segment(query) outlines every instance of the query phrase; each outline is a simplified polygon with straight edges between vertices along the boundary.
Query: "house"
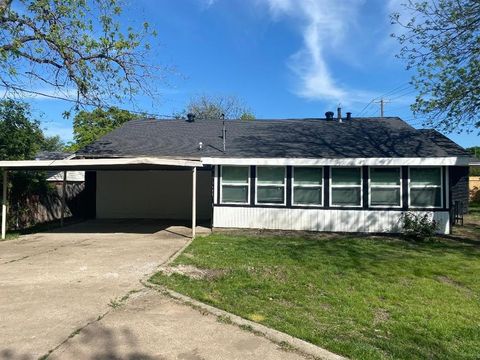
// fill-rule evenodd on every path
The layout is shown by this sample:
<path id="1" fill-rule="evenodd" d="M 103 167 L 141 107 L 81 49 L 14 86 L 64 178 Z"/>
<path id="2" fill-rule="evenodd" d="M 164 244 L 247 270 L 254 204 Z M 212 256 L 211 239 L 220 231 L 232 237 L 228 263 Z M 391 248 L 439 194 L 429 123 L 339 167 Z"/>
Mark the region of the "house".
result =
<path id="1" fill-rule="evenodd" d="M 295 230 L 361 232 L 399 232 L 404 212 L 426 214 L 439 223 L 439 233 L 450 233 L 454 203 L 468 204 L 468 175 L 470 156 L 463 148 L 436 131 L 415 129 L 397 117 L 367 118 L 335 118 L 330 111 L 325 118 L 245 121 L 237 120 L 168 120 L 146 119 L 130 121 L 78 152 L 73 160 L 0 161 L 6 185 L 8 171 L 27 170 L 85 171 L 85 216 L 99 219 L 148 218 L 192 221 L 192 237 L 198 220 L 217 228 L 249 228 Z M 7 214 L 7 201 L 5 195 L 1 213 Z M 3 222 L 2 233 L 4 237 L 6 226 Z"/>
<path id="2" fill-rule="evenodd" d="M 327 118 L 247 121 L 233 120 L 161 120 L 147 119 L 130 121 L 77 153 L 77 159 L 94 159 L 164 158 L 199 161 L 196 203 L 196 219 L 211 223 L 212 227 L 355 232 L 396 232 L 400 230 L 402 215 L 406 210 L 427 215 L 439 222 L 441 233 L 450 233 L 450 210 L 456 201 L 468 204 L 468 172 L 469 154 L 462 148 L 435 130 L 417 130 L 398 118 L 358 118 L 334 119 L 330 112 Z M 91 217 L 99 218 L 142 218 L 191 219 L 190 168 L 167 167 L 160 170 L 100 170 L 86 173 L 86 186 L 94 195 Z"/>

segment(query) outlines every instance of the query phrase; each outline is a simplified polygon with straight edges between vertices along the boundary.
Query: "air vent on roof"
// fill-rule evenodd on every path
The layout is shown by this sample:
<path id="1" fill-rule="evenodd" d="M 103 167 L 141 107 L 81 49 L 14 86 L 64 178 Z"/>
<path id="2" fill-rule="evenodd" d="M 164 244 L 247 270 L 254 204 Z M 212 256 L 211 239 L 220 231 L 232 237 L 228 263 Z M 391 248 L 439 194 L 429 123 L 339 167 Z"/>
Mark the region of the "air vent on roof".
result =
<path id="1" fill-rule="evenodd" d="M 188 113 L 187 116 L 188 122 L 194 122 L 195 120 L 195 114 L 191 113 Z"/>
<path id="2" fill-rule="evenodd" d="M 346 120 L 349 121 L 351 120 L 351 114 L 353 113 L 349 112 L 348 112 L 346 113 L 347 117 L 346 115 Z"/>
<path id="3" fill-rule="evenodd" d="M 328 121 L 329 121 L 333 120 L 334 114 L 334 112 L 330 111 L 329 111 L 325 113 L 326 119 Z"/>

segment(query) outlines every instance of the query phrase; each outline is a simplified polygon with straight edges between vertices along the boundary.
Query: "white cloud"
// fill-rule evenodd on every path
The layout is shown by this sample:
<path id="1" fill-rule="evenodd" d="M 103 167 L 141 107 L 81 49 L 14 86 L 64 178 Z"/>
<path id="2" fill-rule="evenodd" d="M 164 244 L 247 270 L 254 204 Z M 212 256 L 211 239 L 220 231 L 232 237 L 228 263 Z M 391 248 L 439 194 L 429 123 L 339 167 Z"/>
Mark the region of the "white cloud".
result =
<path id="1" fill-rule="evenodd" d="M 214 5 L 218 0 L 200 0 L 201 3 L 203 7 L 208 8 Z"/>
<path id="2" fill-rule="evenodd" d="M 283 17 L 293 20 L 301 33 L 303 41 L 302 48 L 290 57 L 288 63 L 289 67 L 299 80 L 295 90 L 295 94 L 308 99 L 317 100 L 338 101 L 346 103 L 352 101 L 349 91 L 342 87 L 334 78 L 328 65 L 326 55 L 328 51 L 340 53 L 340 49 L 344 48 L 344 43 L 350 24 L 354 23 L 363 0 L 345 0 L 341 1 L 331 0 L 257 0 L 262 3 L 267 2 L 271 15 L 277 20 Z"/>

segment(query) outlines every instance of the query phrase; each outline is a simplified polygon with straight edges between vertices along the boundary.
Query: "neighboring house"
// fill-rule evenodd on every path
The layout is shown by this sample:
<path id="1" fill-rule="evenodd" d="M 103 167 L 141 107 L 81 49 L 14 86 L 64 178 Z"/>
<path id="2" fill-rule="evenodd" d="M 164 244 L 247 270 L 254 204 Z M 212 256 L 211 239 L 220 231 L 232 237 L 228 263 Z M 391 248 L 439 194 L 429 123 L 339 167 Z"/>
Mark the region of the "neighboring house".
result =
<path id="1" fill-rule="evenodd" d="M 468 173 L 469 153 L 452 141 L 434 130 L 417 130 L 398 118 L 349 118 L 339 121 L 329 115 L 328 119 L 259 120 L 253 121 L 227 120 L 155 120 L 147 119 L 130 121 L 77 153 L 79 159 L 157 158 L 199 161 L 197 188 L 197 219 L 211 222 L 213 227 L 356 232 L 396 232 L 400 230 L 402 215 L 406 210 L 428 215 L 439 222 L 441 233 L 450 233 L 450 211 L 455 201 L 468 202 Z M 191 219 L 191 172 L 175 167 L 158 170 L 133 169 L 131 164 L 128 169 L 86 171 L 86 190 L 91 196 L 91 216 L 98 218 L 138 218 Z"/>
<path id="2" fill-rule="evenodd" d="M 36 154 L 35 160 L 69 160 L 74 158 L 76 154 L 72 153 L 53 151 L 43 151 Z M 83 183 L 85 180 L 85 171 L 68 171 L 67 174 L 67 182 L 72 183 Z M 46 175 L 48 183 L 49 182 L 59 183 L 63 182 L 64 176 L 64 171 L 47 171 Z"/>

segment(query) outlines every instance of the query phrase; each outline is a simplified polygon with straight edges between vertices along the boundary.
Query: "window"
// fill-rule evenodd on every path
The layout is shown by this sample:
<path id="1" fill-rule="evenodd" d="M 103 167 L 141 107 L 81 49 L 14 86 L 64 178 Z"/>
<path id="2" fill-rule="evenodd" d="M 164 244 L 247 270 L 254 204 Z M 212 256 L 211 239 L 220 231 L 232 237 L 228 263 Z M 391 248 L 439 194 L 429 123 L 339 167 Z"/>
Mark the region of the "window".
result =
<path id="1" fill-rule="evenodd" d="M 323 201 L 322 191 L 323 187 L 323 168 L 307 167 L 293 167 L 293 194 L 292 203 L 295 205 L 305 205 L 309 206 L 322 205 Z"/>
<path id="2" fill-rule="evenodd" d="M 370 177 L 370 187 L 369 191 L 370 197 L 370 206 L 380 206 L 401 207 L 401 183 L 400 168 L 378 167 L 372 167 L 369 169 Z"/>
<path id="3" fill-rule="evenodd" d="M 225 204 L 248 204 L 249 198 L 250 170 L 248 166 L 221 166 L 221 203 Z"/>
<path id="4" fill-rule="evenodd" d="M 411 167 L 409 170 L 409 192 L 410 206 L 415 207 L 441 207 L 443 202 L 442 195 L 442 171 L 440 167 Z"/>
<path id="5" fill-rule="evenodd" d="M 361 168 L 357 167 L 353 168 L 341 167 L 332 167 L 331 184 L 331 199 L 330 201 L 332 206 L 354 206 L 358 207 L 362 205 L 361 195 L 362 193 L 362 175 Z"/>
<path id="6" fill-rule="evenodd" d="M 285 204 L 286 176 L 285 171 L 285 167 L 257 167 L 256 196 L 256 204 Z"/>

